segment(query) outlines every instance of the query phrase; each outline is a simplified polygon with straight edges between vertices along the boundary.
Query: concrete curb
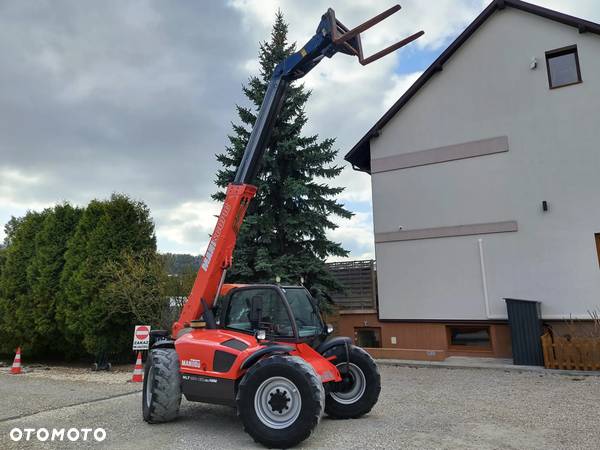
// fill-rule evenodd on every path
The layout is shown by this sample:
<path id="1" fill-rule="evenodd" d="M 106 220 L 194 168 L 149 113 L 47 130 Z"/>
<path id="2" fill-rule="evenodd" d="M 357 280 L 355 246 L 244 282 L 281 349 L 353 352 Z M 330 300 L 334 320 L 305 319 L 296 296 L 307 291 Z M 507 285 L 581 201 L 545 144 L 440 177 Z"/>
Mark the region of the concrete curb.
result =
<path id="1" fill-rule="evenodd" d="M 463 363 L 440 361 L 442 362 L 431 361 L 409 360 L 377 359 L 376 364 L 383 366 L 421 368 L 459 369 L 497 370 L 501 370 L 507 372 L 515 372 L 519 373 L 526 372 L 531 372 L 546 375 L 581 376 L 600 376 L 600 371 L 563 370 L 557 369 L 549 369 L 539 366 L 530 366 L 506 364 L 489 364 L 491 363 L 479 364 L 476 362 Z"/>

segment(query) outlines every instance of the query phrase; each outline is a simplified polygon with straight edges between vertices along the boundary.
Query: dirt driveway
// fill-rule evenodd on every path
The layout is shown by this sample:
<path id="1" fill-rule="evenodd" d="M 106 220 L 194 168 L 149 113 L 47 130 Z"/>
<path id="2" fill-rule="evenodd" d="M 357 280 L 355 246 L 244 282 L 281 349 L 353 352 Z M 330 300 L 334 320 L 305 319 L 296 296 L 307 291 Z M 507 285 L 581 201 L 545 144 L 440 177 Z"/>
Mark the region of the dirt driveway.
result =
<path id="1" fill-rule="evenodd" d="M 498 449 L 503 448 L 526 449 L 598 449 L 600 441 L 600 378 L 511 372 L 489 370 L 389 367 L 381 367 L 383 390 L 378 404 L 371 414 L 361 419 L 347 421 L 323 420 L 314 434 L 301 448 L 335 449 L 398 448 Z M 199 448 L 214 449 L 259 448 L 243 431 L 233 409 L 183 401 L 180 418 L 173 423 L 151 426 L 142 422 L 140 385 L 127 383 L 128 373 L 100 377 L 88 376 L 74 380 L 59 374 L 57 369 L 17 376 L 0 373 L 0 448 L 61 448 L 176 449 Z M 12 442 L 9 433 L 14 428 L 102 428 L 106 430 L 106 439 L 99 443 L 94 440 L 58 443 L 30 441 Z"/>

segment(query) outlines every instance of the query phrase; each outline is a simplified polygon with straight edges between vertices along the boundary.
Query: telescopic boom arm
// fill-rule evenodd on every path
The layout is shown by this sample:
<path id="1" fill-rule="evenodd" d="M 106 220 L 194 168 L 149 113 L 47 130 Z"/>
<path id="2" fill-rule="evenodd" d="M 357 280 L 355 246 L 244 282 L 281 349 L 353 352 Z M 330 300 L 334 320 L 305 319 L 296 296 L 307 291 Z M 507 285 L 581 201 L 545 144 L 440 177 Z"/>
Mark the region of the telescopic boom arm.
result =
<path id="1" fill-rule="evenodd" d="M 303 77 L 325 57 L 331 58 L 335 54 L 339 52 L 358 57 L 359 61 L 362 65 L 367 65 L 419 38 L 424 32 L 420 31 L 366 58 L 363 56 L 360 34 L 399 10 L 401 5 L 396 5 L 351 30 L 335 18 L 335 13 L 331 8 L 323 15 L 314 36 L 297 52 L 291 55 L 276 66 L 268 87 L 233 183 L 227 187 L 226 198 L 191 292 L 177 322 L 173 323 L 172 334 L 174 338 L 193 321 L 199 319 L 204 311 L 212 307 L 220 292 L 227 270 L 231 266 L 233 252 L 238 233 L 250 202 L 256 193 L 256 187 L 251 184 L 257 173 L 272 131 L 284 101 L 287 88 L 291 82 Z"/>

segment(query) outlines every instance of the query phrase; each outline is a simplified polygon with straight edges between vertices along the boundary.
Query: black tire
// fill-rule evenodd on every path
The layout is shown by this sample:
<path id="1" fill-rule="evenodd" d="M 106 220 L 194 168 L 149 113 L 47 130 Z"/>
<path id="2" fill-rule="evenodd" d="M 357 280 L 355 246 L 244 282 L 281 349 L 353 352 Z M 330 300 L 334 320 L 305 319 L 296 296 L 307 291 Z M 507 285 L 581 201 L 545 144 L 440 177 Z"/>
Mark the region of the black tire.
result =
<path id="1" fill-rule="evenodd" d="M 325 405 L 325 413 L 336 419 L 358 418 L 369 412 L 377 402 L 381 389 L 380 375 L 374 361 L 366 351 L 359 347 L 349 345 L 349 352 L 350 366 L 347 366 L 346 347 L 342 345 L 328 350 L 322 355 L 328 358 L 335 355 L 331 362 L 336 365 L 345 379 L 347 384 L 342 391 L 337 392 L 333 390 L 327 394 Z M 364 390 L 362 384 L 364 382 Z"/>
<path id="2" fill-rule="evenodd" d="M 146 422 L 151 423 L 159 423 L 173 420 L 177 417 L 181 401 L 181 380 L 178 357 L 175 349 L 167 348 L 158 348 L 150 351 L 146 364 L 144 372 L 143 389 L 143 417 Z"/>
<path id="3" fill-rule="evenodd" d="M 268 447 L 286 448 L 294 446 L 308 438 L 322 417 L 325 398 L 324 387 L 311 365 L 299 357 L 284 355 L 274 355 L 263 359 L 252 365 L 240 382 L 236 398 L 237 408 L 246 432 L 256 441 Z"/>

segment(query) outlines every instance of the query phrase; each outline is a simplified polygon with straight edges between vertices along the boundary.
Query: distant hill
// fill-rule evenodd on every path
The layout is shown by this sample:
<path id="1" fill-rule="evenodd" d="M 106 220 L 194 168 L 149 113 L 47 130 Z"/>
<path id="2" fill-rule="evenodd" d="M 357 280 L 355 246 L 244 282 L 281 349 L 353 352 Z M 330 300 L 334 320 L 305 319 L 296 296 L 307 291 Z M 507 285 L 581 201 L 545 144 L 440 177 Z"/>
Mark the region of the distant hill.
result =
<path id="1" fill-rule="evenodd" d="M 161 255 L 165 258 L 168 273 L 172 275 L 178 275 L 182 274 L 191 269 L 196 272 L 199 269 L 201 260 L 201 256 L 195 256 L 188 254 L 180 254 L 166 253 Z"/>

